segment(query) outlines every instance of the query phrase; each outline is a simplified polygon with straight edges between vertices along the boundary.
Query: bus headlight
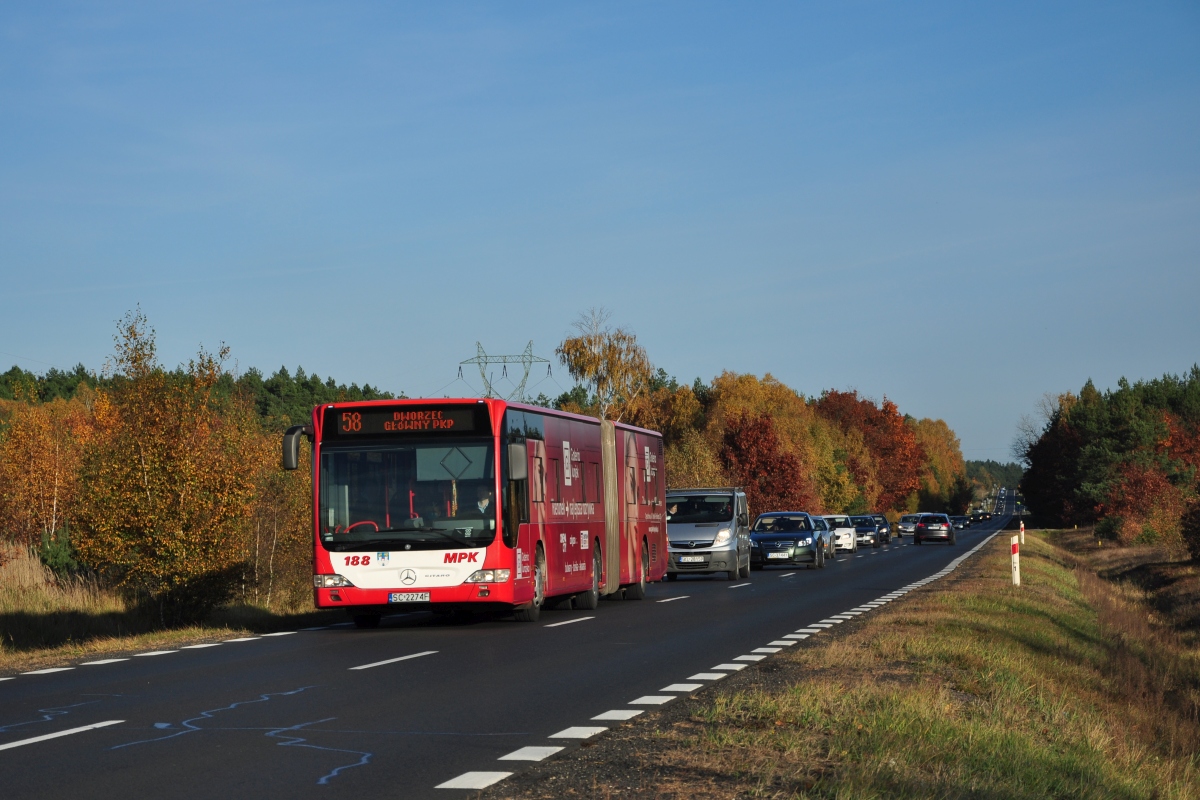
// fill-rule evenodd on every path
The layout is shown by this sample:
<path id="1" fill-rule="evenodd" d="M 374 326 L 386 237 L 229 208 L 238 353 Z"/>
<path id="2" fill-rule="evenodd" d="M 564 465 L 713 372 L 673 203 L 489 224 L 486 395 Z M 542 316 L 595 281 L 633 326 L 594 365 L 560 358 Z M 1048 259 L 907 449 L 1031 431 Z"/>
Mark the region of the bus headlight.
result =
<path id="1" fill-rule="evenodd" d="M 467 583 L 503 583 L 508 581 L 511 574 L 511 570 L 505 569 L 486 569 L 474 571 L 465 581 Z"/>
<path id="2" fill-rule="evenodd" d="M 354 586 L 349 580 L 342 576 L 337 574 L 331 574 L 322 575 L 318 574 L 313 576 L 313 584 L 315 588 L 327 588 L 350 587 Z"/>
<path id="3" fill-rule="evenodd" d="M 720 547 L 728 544 L 731 539 L 731 529 L 727 528 L 718 531 L 717 535 L 713 543 L 712 547 Z"/>

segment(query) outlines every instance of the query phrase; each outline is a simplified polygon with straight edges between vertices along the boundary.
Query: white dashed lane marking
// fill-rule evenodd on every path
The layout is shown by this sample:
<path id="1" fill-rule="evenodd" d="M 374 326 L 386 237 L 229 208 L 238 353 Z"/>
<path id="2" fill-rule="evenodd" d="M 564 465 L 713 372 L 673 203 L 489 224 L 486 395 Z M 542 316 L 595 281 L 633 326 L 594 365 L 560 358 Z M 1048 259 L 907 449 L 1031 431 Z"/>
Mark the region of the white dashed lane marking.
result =
<path id="1" fill-rule="evenodd" d="M 95 666 L 121 662 L 130 660 L 127 658 L 109 658 L 107 659 L 103 659 L 87 662 L 83 662 L 80 666 Z"/>
<path id="2" fill-rule="evenodd" d="M 747 666 L 744 664 L 737 664 L 725 663 L 714 666 L 712 669 L 717 670 L 738 671 L 743 669 Z"/>
<path id="3" fill-rule="evenodd" d="M 550 628 L 557 627 L 593 619 L 596 617 L 592 616 L 586 616 L 547 625 L 543 627 Z"/>
<path id="4" fill-rule="evenodd" d="M 734 658 L 733 661 L 743 661 L 754 662 L 761 661 L 767 657 L 764 655 L 741 655 Z"/>
<path id="5" fill-rule="evenodd" d="M 219 646 L 223 643 L 218 642 L 216 643 L 207 643 L 184 646 L 180 649 L 201 649 L 214 647 Z"/>
<path id="6" fill-rule="evenodd" d="M 67 671 L 74 669 L 74 667 L 56 667 L 52 668 L 46 668 L 20 673 L 23 675 L 41 675 Z"/>
<path id="7" fill-rule="evenodd" d="M 693 681 L 699 680 L 704 681 L 718 680 L 726 676 L 726 673 L 716 672 L 702 672 L 689 676 L 688 680 Z"/>
<path id="8" fill-rule="evenodd" d="M 608 730 L 606 726 L 572 726 L 548 737 L 552 739 L 586 739 Z"/>
<path id="9" fill-rule="evenodd" d="M 796 643 L 795 641 L 781 640 L 777 640 L 767 643 L 772 646 L 792 646 Z"/>
<path id="10" fill-rule="evenodd" d="M 676 596 L 656 601 L 659 603 L 665 603 L 683 599 L 690 597 L 691 596 Z"/>
<path id="11" fill-rule="evenodd" d="M 253 636 L 251 637 L 244 637 L 236 638 L 228 640 L 224 640 L 224 643 L 228 643 L 245 642 L 257 640 L 262 637 Z"/>
<path id="12" fill-rule="evenodd" d="M 821 632 L 823 628 L 827 628 L 832 626 L 826 625 L 819 627 L 813 627 L 798 629 L 796 633 L 811 634 L 815 634 Z"/>
<path id="13" fill-rule="evenodd" d="M 498 760 L 513 761 L 541 761 L 550 756 L 562 751 L 565 748 L 556 746 L 525 746 L 513 752 L 500 757 Z"/>
<path id="14" fill-rule="evenodd" d="M 731 589 L 742 588 L 746 586 L 750 586 L 752 584 L 750 583 L 741 583 L 743 584 L 738 584 L 727 587 L 727 588 Z"/>
<path id="15" fill-rule="evenodd" d="M 457 777 L 438 785 L 435 789 L 457 789 L 474 790 L 486 788 L 512 775 L 511 772 L 477 771 L 473 772 L 467 772 Z"/>
<path id="16" fill-rule="evenodd" d="M 349 668 L 349 670 L 362 670 L 422 657 L 429 655 L 435 654 L 439 651 L 424 651 L 422 652 L 362 665 Z"/>
<path id="17" fill-rule="evenodd" d="M 756 648 L 751 653 L 755 653 L 772 654 L 777 653 L 782 649 L 779 647 L 762 647 Z"/>
<path id="18" fill-rule="evenodd" d="M 674 695 L 645 695 L 629 702 L 629 705 L 662 705 L 676 698 Z"/>
<path id="19" fill-rule="evenodd" d="M 624 721 L 643 713 L 642 709 L 618 709 L 604 712 L 593 717 L 592 720 L 601 721 Z"/>
<path id="20" fill-rule="evenodd" d="M 784 578 L 793 576 L 797 574 L 798 573 L 792 572 L 788 573 L 786 573 L 779 576 L 779 577 Z"/>
<path id="21" fill-rule="evenodd" d="M 125 720 L 109 720 L 53 733 L 7 743 L 0 745 L 0 751 L 75 734 L 122 723 Z"/>
<path id="22" fill-rule="evenodd" d="M 277 637 L 289 635 L 296 633 L 295 631 L 284 631 L 280 632 L 276 632 L 263 634 L 264 637 Z"/>
<path id="23" fill-rule="evenodd" d="M 661 692 L 690 692 L 702 688 L 703 684 L 697 683 L 674 683 L 660 689 Z"/>
<path id="24" fill-rule="evenodd" d="M 140 653 L 134 654 L 134 657 L 148 657 L 174 653 L 179 652 L 176 650 L 163 650 L 161 651 L 151 651 Z"/>
<path id="25" fill-rule="evenodd" d="M 785 639 L 801 640 L 809 638 L 811 634 L 805 633 L 796 633 L 792 634 L 785 635 Z"/>

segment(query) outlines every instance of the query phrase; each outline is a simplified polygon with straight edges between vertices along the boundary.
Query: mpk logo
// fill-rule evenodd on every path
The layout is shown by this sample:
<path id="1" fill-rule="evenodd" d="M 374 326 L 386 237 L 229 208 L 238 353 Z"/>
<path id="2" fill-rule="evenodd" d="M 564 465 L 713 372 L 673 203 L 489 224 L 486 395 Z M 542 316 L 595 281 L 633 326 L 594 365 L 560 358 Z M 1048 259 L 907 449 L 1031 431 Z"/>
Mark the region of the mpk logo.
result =
<path id="1" fill-rule="evenodd" d="M 444 558 L 444 563 L 477 563 L 479 552 L 477 551 L 467 552 L 447 553 Z"/>

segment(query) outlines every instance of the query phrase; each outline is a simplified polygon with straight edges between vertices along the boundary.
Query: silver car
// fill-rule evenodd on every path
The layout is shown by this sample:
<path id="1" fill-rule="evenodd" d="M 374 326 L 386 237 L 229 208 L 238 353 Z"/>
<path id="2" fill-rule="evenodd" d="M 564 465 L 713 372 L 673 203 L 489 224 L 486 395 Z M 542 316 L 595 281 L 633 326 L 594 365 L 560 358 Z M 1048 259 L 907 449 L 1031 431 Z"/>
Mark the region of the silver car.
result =
<path id="1" fill-rule="evenodd" d="M 722 573 L 730 580 L 749 577 L 751 552 L 747 495 L 738 487 L 717 488 L 674 489 L 668 492 L 666 499 L 666 516 L 669 554 L 667 580 L 675 580 L 681 574 L 703 574 Z"/>
<path id="2" fill-rule="evenodd" d="M 921 514 L 908 514 L 901 517 L 897 527 L 898 535 L 902 537 L 906 534 L 910 536 L 915 532 L 916 523 L 920 522 Z"/>

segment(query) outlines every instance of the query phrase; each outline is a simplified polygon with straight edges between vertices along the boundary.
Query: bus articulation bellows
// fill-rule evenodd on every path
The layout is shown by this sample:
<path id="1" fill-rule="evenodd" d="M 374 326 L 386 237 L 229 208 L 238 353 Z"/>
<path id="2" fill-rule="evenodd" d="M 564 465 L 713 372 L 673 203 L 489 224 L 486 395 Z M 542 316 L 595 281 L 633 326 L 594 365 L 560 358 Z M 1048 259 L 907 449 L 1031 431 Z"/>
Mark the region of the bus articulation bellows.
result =
<path id="1" fill-rule="evenodd" d="M 310 439 L 313 452 L 314 600 L 319 608 L 346 607 L 360 627 L 375 627 L 383 614 L 400 606 L 455 610 L 483 603 L 510 609 L 519 620 L 535 621 L 546 602 L 570 597 L 577 608 L 595 608 L 601 596 L 621 593 L 627 598 L 642 599 L 648 582 L 661 581 L 667 567 L 661 434 L 636 427 L 502 400 L 448 399 L 339 403 L 315 407 L 311 425 L 290 427 L 283 437 L 283 466 L 297 469 L 301 436 Z"/>

